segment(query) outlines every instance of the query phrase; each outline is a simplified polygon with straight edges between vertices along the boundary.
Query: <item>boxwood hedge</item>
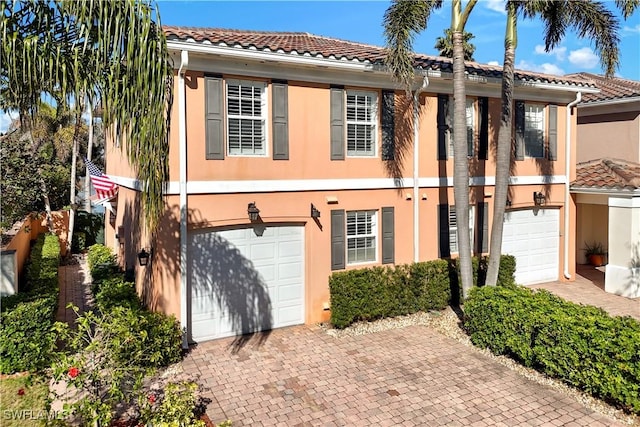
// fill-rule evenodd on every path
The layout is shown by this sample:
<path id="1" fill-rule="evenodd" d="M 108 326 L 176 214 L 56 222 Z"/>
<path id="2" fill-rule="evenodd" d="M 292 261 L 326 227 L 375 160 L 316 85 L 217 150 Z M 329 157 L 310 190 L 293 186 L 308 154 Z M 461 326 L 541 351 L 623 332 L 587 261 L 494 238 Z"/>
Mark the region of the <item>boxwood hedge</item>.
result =
<path id="1" fill-rule="evenodd" d="M 534 291 L 524 288 L 509 289 L 485 287 L 473 290 L 464 307 L 465 314 L 464 323 L 474 345 L 490 349 L 494 353 L 507 355 L 527 366 L 532 367 L 631 412 L 640 414 L 640 322 L 628 317 L 612 317 L 599 308 L 574 304 L 557 297 L 546 291 Z"/>

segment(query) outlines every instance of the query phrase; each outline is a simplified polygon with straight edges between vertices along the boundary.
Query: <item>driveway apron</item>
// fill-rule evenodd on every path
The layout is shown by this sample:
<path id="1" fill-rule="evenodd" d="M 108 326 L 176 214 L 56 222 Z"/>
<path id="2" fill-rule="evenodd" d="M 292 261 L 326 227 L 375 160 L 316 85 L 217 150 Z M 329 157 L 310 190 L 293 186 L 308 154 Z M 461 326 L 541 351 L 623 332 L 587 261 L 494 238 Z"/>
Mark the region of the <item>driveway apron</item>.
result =
<path id="1" fill-rule="evenodd" d="M 353 337 L 333 338 L 317 327 L 301 326 L 275 330 L 261 340 L 257 337 L 240 347 L 234 339 L 212 341 L 196 346 L 183 362 L 184 370 L 198 374 L 208 390 L 208 397 L 212 400 L 207 409 L 208 416 L 216 423 L 230 418 L 235 426 L 283 425 L 386 426 L 483 426 L 494 425 L 511 426 L 532 425 L 603 426 L 622 425 L 583 406 L 575 400 L 552 389 L 529 380 L 476 350 L 444 336 L 426 326 L 413 326 Z"/>

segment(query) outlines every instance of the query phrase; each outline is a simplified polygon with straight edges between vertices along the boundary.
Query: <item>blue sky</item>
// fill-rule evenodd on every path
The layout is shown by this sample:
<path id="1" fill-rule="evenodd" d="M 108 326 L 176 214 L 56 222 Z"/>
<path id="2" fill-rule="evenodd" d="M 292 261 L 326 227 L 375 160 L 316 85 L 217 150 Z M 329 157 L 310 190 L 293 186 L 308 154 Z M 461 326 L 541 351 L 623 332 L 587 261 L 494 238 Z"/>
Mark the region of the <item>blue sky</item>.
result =
<path id="1" fill-rule="evenodd" d="M 198 1 L 191 0 L 172 1 L 159 0 L 158 5 L 163 25 L 214 27 L 274 31 L 298 31 L 382 46 L 384 42 L 382 24 L 383 15 L 389 5 L 388 1 Z M 559 75 L 582 71 L 602 73 L 598 59 L 589 40 L 580 39 L 570 30 L 557 49 L 550 53 L 545 53 L 541 36 L 543 28 L 540 21 L 519 21 L 518 29 L 519 41 L 516 56 L 516 67 L 522 69 Z M 472 41 L 476 46 L 475 60 L 483 63 L 502 64 L 505 18 L 503 0 L 480 0 L 473 12 L 466 28 L 476 36 Z M 621 63 L 616 75 L 640 81 L 640 11 L 636 11 L 627 21 L 621 21 Z M 417 37 L 414 46 L 416 51 L 425 54 L 438 54 L 434 47 L 435 41 L 450 24 L 450 2 L 446 4 L 430 18 L 427 30 Z M 9 112 L 0 112 L 0 132 L 7 130 L 11 118 Z M 609 0 L 609 6 L 613 9 L 615 4 Z"/>
<path id="2" fill-rule="evenodd" d="M 382 46 L 384 42 L 382 24 L 383 15 L 390 3 L 385 1 L 175 1 L 162 1 L 158 3 L 163 25 L 196 26 L 275 31 L 298 31 Z M 559 47 L 552 53 L 545 53 L 541 34 L 543 29 L 540 21 L 519 21 L 519 42 L 516 54 L 517 68 L 554 74 L 564 74 L 582 71 L 602 73 L 598 58 L 594 53 L 592 44 L 587 40 L 581 40 L 569 31 Z M 480 62 L 502 64 L 505 21 L 503 0 L 480 0 L 473 12 L 466 29 L 476 36 L 472 41 L 476 46 L 475 59 Z M 621 24 L 621 65 L 618 71 L 619 76 L 640 81 L 640 11 L 636 11 L 634 15 Z M 438 54 L 434 47 L 435 41 L 450 24 L 450 3 L 447 2 L 429 21 L 427 30 L 416 39 L 415 51 L 427 54 Z M 615 5 L 611 0 L 608 5 L 613 9 Z"/>

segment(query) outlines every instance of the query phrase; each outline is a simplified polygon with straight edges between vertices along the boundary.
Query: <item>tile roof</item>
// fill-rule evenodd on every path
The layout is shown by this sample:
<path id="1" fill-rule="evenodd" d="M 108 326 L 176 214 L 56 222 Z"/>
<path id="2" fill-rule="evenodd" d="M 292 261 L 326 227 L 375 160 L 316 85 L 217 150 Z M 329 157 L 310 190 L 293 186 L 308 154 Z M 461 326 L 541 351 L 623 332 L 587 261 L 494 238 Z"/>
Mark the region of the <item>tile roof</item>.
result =
<path id="1" fill-rule="evenodd" d="M 627 190 L 631 191 L 640 189 L 640 164 L 618 159 L 605 158 L 577 164 L 577 172 L 576 180 L 571 183 L 572 189 L 600 189 Z"/>
<path id="2" fill-rule="evenodd" d="M 272 32 L 215 28 L 206 28 L 162 26 L 168 40 L 179 41 L 193 41 L 199 43 L 292 54 L 329 59 L 347 60 L 369 64 L 383 65 L 386 54 L 386 49 L 382 47 L 310 34 L 302 32 Z M 559 76 L 516 70 L 515 75 L 517 80 L 530 83 L 547 83 L 560 84 L 577 87 L 595 88 L 595 84 L 587 79 L 564 76 Z M 444 72 L 452 72 L 452 60 L 448 58 L 416 54 L 414 61 L 416 68 L 424 70 L 438 70 Z M 471 75 L 502 79 L 502 67 L 472 62 L 466 62 L 466 70 Z"/>
<path id="3" fill-rule="evenodd" d="M 594 82 L 601 92 L 597 93 L 588 93 L 583 95 L 583 103 L 629 98 L 640 97 L 640 81 L 636 81 L 632 80 L 615 77 L 607 78 L 603 75 L 581 72 L 580 73 L 570 74 L 564 76 Z"/>

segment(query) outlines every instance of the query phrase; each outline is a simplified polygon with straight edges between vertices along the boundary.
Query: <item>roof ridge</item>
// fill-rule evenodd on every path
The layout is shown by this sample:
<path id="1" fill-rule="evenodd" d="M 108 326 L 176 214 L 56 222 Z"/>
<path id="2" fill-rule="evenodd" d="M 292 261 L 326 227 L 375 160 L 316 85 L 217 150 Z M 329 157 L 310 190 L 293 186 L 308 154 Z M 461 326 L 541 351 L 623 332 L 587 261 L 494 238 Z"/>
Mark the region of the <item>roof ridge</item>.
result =
<path id="1" fill-rule="evenodd" d="M 312 34 L 306 32 L 285 31 L 267 30 L 251 30 L 235 28 L 211 27 L 190 26 L 168 25 L 163 24 L 162 27 L 163 30 L 169 29 L 182 30 L 215 31 L 226 32 L 248 33 L 250 34 L 266 34 L 289 35 L 306 35 L 308 36 Z"/>
<path id="2" fill-rule="evenodd" d="M 636 187 L 640 187 L 640 177 L 636 177 L 628 173 L 624 168 L 624 166 L 617 162 L 625 163 L 624 164 L 629 166 L 629 162 L 623 160 L 607 158 L 603 158 L 602 162 L 609 171 L 623 184 L 630 184 Z"/>

